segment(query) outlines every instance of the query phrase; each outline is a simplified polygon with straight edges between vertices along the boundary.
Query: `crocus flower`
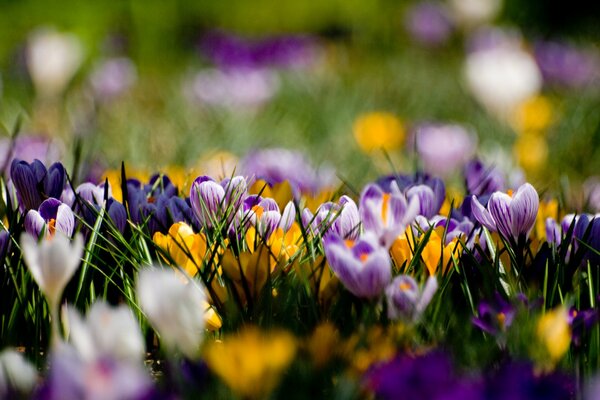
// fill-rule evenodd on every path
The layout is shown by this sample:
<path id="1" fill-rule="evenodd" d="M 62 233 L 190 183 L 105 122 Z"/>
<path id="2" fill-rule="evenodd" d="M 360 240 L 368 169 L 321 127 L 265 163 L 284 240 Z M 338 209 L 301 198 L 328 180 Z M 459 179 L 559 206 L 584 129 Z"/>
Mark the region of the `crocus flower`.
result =
<path id="1" fill-rule="evenodd" d="M 437 214 L 440 209 L 435 206 L 437 206 L 434 192 L 429 186 L 425 185 L 416 185 L 409 188 L 406 192 L 406 197 L 409 202 L 414 198 L 419 205 L 418 215 L 428 218 L 433 218 Z"/>
<path id="2" fill-rule="evenodd" d="M 480 49 L 468 55 L 465 64 L 465 74 L 468 85 L 477 100 L 496 116 L 505 119 L 509 118 L 514 112 L 517 106 L 527 99 L 535 95 L 540 91 L 542 82 L 541 74 L 533 57 L 521 48 L 520 43 L 513 43 L 508 41 L 490 48 Z"/>
<path id="3" fill-rule="evenodd" d="M 515 316 L 516 312 L 514 305 L 507 301 L 497 292 L 492 302 L 481 301 L 478 307 L 478 316 L 472 318 L 472 323 L 483 331 L 493 335 L 497 335 L 505 332 L 511 325 Z"/>
<path id="4" fill-rule="evenodd" d="M 171 226 L 167 235 L 165 235 L 160 232 L 156 232 L 153 237 L 153 241 L 171 257 L 176 266 L 181 267 L 188 275 L 192 277 L 196 275 L 203 264 L 203 257 L 205 256 L 207 249 L 206 237 L 201 233 L 195 233 L 191 227 L 183 222 L 177 222 Z"/>
<path id="5" fill-rule="evenodd" d="M 396 191 L 396 187 L 402 192 L 407 194 L 410 189 L 416 186 L 426 185 L 433 191 L 433 202 L 426 207 L 419 206 L 419 211 L 432 210 L 421 215 L 435 214 L 440 210 L 446 198 L 446 189 L 443 180 L 438 177 L 433 177 L 428 174 L 420 172 L 415 173 L 417 174 L 409 175 L 403 175 L 399 174 L 386 176 L 379 178 L 376 182 L 379 187 L 385 192 L 390 193 Z M 428 193 L 426 197 L 430 197 Z"/>
<path id="6" fill-rule="evenodd" d="M 277 228 L 281 228 L 285 231 L 289 230 L 295 220 L 296 214 L 295 204 L 292 201 L 288 202 L 282 214 L 278 205 L 273 199 L 256 197 L 258 198 L 248 198 L 253 202 L 244 204 L 256 203 L 249 208 L 245 213 L 244 219 L 247 218 L 251 226 L 253 226 L 260 237 L 267 240 Z"/>
<path id="7" fill-rule="evenodd" d="M 51 311 L 53 332 L 53 342 L 55 347 L 59 342 L 58 308 L 64 289 L 80 264 L 84 245 L 81 235 L 77 234 L 71 243 L 70 239 L 62 234 L 57 234 L 50 240 L 44 240 L 38 243 L 37 239 L 27 234 L 22 234 L 20 242 L 25 262 L 32 276 L 45 296 Z"/>
<path id="8" fill-rule="evenodd" d="M 462 250 L 462 246 L 457 237 L 450 240 L 446 243 L 443 240 L 443 228 L 439 227 L 436 229 L 432 228 L 433 230 L 430 234 L 427 242 L 423 248 L 421 253 L 421 257 L 427 269 L 430 276 L 436 275 L 438 268 L 441 268 L 442 274 L 446 273 L 454 258 L 458 257 Z"/>
<path id="9" fill-rule="evenodd" d="M 353 128 L 354 136 L 359 146 L 364 152 L 369 153 L 375 150 L 381 150 L 388 151 L 400 148 L 403 144 L 406 136 L 404 127 L 402 123 L 395 115 L 385 112 L 371 112 L 358 117 L 354 123 Z"/>
<path id="10" fill-rule="evenodd" d="M 105 358 L 137 364 L 142 362 L 145 354 L 145 346 L 137 321 L 128 306 L 123 305 L 114 308 L 101 300 L 95 302 L 89 310 L 84 320 L 77 310 L 71 307 L 67 309 L 67 324 L 69 339 L 83 360 L 88 361 L 98 361 Z"/>
<path id="11" fill-rule="evenodd" d="M 527 237 L 534 225 L 537 215 L 539 204 L 539 197 L 534 187 L 528 183 L 526 183 L 519 187 L 512 197 L 506 193 L 500 192 L 494 192 L 488 200 L 487 209 L 480 203 L 474 195 L 472 198 L 472 212 L 475 219 L 486 228 L 492 231 L 497 231 L 505 238 L 511 240 L 518 241 L 520 237 Z"/>
<path id="12" fill-rule="evenodd" d="M 582 88 L 587 85 L 592 84 L 598 80 L 600 67 L 600 56 L 592 49 L 580 48 L 569 43 L 561 42 L 548 41 L 536 43 L 534 47 L 535 57 L 546 83 L 569 88 Z"/>
<path id="13" fill-rule="evenodd" d="M 22 160 L 14 159 L 12 163 L 10 172 L 11 180 L 16 190 L 20 208 L 24 212 L 33 209 L 38 209 L 44 199 L 48 197 L 60 198 L 64 188 L 66 180 L 66 173 L 62 164 L 58 162 L 53 164 L 47 169 L 41 161 L 35 159 L 31 164 Z"/>
<path id="14" fill-rule="evenodd" d="M 246 180 L 242 177 L 235 177 L 231 180 L 227 179 L 220 183 L 215 182 L 212 178 L 205 176 L 200 176 L 193 183 L 190 190 L 190 201 L 193 212 L 202 227 L 209 228 L 213 228 L 219 225 L 225 216 L 230 222 L 234 217 L 242 204 L 246 195 L 247 185 Z"/>
<path id="15" fill-rule="evenodd" d="M 505 188 L 504 177 L 498 169 L 493 167 L 487 167 L 478 159 L 473 159 L 464 166 L 464 173 L 467 190 L 469 194 L 477 196 L 489 195 L 496 191 L 502 190 Z"/>
<path id="16" fill-rule="evenodd" d="M 359 211 L 364 229 L 373 233 L 377 236 L 384 247 L 389 248 L 394 241 L 405 229 L 408 224 L 412 222 L 419 210 L 419 204 L 418 197 L 414 196 L 408 203 L 405 196 L 401 193 L 394 181 L 391 186 L 391 193 L 383 192 L 376 184 L 370 184 L 365 187 L 361 195 Z"/>
<path id="17" fill-rule="evenodd" d="M 399 319 L 409 322 L 416 322 L 421 316 L 437 290 L 438 286 L 437 280 L 434 276 L 430 276 L 421 291 L 416 281 L 410 275 L 399 275 L 388 285 L 385 291 L 388 309 L 388 317 L 393 320 Z"/>
<path id="18" fill-rule="evenodd" d="M 569 314 L 568 321 L 571 328 L 572 338 L 572 342 L 575 347 L 580 347 L 583 342 L 583 338 L 586 333 L 590 332 L 593 327 L 597 324 L 600 318 L 600 314 L 598 308 L 594 308 L 578 310 L 574 307 L 569 308 Z"/>
<path id="19" fill-rule="evenodd" d="M 423 167 L 426 172 L 436 175 L 443 176 L 447 176 L 457 169 L 462 167 L 474 154 L 476 147 L 476 137 L 470 132 L 462 126 L 455 124 L 423 124 L 416 129 L 416 150 L 420 160 L 423 162 Z"/>
<path id="20" fill-rule="evenodd" d="M 182 282 L 181 278 L 172 271 L 154 268 L 146 268 L 139 272 L 136 289 L 137 295 L 142 309 L 150 322 L 159 334 L 162 342 L 168 350 L 179 350 L 186 358 L 195 359 L 198 355 L 199 347 L 202 342 L 205 324 L 204 315 L 206 297 L 203 290 L 194 281 Z"/>
<path id="21" fill-rule="evenodd" d="M 405 27 L 413 39 L 422 44 L 430 46 L 436 46 L 441 45 L 447 42 L 452 33 L 453 25 L 448 11 L 441 3 L 425 1 L 414 4 L 408 11 L 405 20 Z"/>
<path id="22" fill-rule="evenodd" d="M 345 240 L 334 234 L 324 237 L 324 247 L 327 260 L 333 271 L 348 290 L 356 296 L 372 300 L 379 297 L 391 279 L 391 262 L 387 248 L 380 245 L 377 236 L 371 232 L 367 232 L 356 241 Z"/>
<path id="23" fill-rule="evenodd" d="M 563 307 L 557 307 L 541 316 L 537 322 L 536 329 L 536 335 L 538 340 L 545 350 L 551 364 L 553 365 L 560 360 L 569 348 L 571 341 L 571 332 L 569 324 L 568 311 Z"/>
<path id="24" fill-rule="evenodd" d="M 75 224 L 74 214 L 69 206 L 54 198 L 48 198 L 42 202 L 38 210 L 29 210 L 25 217 L 25 228 L 26 232 L 35 237 L 42 235 L 46 237 L 53 236 L 57 230 L 68 237 L 72 236 Z"/>
<path id="25" fill-rule="evenodd" d="M 0 354 L 0 398 L 6 399 L 13 398 L 25 398 L 31 394 L 38 379 L 38 375 L 35 367 L 26 360 L 21 353 L 10 349 L 4 349 Z"/>
<path id="26" fill-rule="evenodd" d="M 103 101 L 108 101 L 118 96 L 124 92 L 135 83 L 137 76 L 135 65 L 130 59 L 123 57 L 107 59 L 96 66 L 92 72 L 90 78 L 90 82 L 96 96 Z"/>
<path id="27" fill-rule="evenodd" d="M 20 133 L 16 138 L 4 138 L 0 139 L 0 166 L 5 166 L 7 175 L 10 171 L 10 167 L 14 158 L 32 163 L 36 159 L 41 160 L 44 164 L 61 158 L 62 151 L 62 146 L 59 140 L 55 138 L 50 139 L 40 136 L 29 135 L 25 133 Z"/>
<path id="28" fill-rule="evenodd" d="M 30 37 L 27 50 L 27 65 L 34 85 L 39 94 L 43 96 L 52 97 L 60 94 L 72 78 L 78 69 L 83 59 L 83 49 L 78 37 L 73 34 L 60 33 L 48 28 L 35 31 Z"/>
<path id="29" fill-rule="evenodd" d="M 302 215 L 303 226 L 310 227 L 315 234 L 317 233 L 323 236 L 332 233 L 337 235 L 344 239 L 356 240 L 359 236 L 360 230 L 360 216 L 357 205 L 349 196 L 342 195 L 337 203 L 331 202 L 327 202 L 320 205 L 316 211 L 314 216 L 307 207 L 304 209 Z"/>

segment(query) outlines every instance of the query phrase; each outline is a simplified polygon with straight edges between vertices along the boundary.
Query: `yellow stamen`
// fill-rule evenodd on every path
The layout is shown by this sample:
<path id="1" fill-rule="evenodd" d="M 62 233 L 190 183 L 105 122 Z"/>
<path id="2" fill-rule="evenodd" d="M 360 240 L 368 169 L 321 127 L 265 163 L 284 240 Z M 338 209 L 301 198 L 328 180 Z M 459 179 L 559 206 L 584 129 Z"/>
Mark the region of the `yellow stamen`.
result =
<path id="1" fill-rule="evenodd" d="M 56 223 L 55 219 L 50 219 L 50 220 L 47 225 L 48 227 L 47 229 L 50 236 L 53 236 L 55 233 L 56 229 L 55 225 Z"/>
<path id="2" fill-rule="evenodd" d="M 411 287 L 411 285 L 410 284 L 406 282 L 401 282 L 399 286 L 400 290 L 405 291 L 409 290 Z"/>
<path id="3" fill-rule="evenodd" d="M 388 193 L 384 193 L 383 196 L 382 201 L 382 205 L 381 214 L 384 224 L 387 223 L 387 211 L 389 206 L 390 194 Z"/>

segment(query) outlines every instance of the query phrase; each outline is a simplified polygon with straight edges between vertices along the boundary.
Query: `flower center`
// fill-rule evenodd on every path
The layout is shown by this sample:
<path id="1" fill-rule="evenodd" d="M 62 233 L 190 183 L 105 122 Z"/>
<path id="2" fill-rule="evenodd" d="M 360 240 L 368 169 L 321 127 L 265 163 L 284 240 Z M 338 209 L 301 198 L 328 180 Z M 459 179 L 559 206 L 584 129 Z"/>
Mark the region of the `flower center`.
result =
<path id="1" fill-rule="evenodd" d="M 390 194 L 388 193 L 384 193 L 382 198 L 382 202 L 381 215 L 384 224 L 387 223 L 387 215 L 389 206 Z"/>

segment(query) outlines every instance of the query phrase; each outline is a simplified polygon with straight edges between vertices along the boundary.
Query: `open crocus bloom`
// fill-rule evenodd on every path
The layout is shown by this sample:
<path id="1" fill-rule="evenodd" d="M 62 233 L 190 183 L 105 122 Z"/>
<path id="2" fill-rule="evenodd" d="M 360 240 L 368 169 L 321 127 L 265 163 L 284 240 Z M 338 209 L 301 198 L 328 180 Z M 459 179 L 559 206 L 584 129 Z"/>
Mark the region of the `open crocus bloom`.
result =
<path id="1" fill-rule="evenodd" d="M 60 232 L 69 238 L 73 233 L 75 221 L 73 212 L 69 206 L 54 198 L 48 198 L 42 202 L 38 210 L 29 210 L 26 215 L 25 220 L 25 228 L 26 232 L 33 236 L 39 237 L 41 235 L 48 237 L 54 236 L 55 232 Z"/>
<path id="2" fill-rule="evenodd" d="M 360 205 L 359 209 L 364 229 L 373 233 L 377 236 L 384 247 L 389 248 L 396 238 L 405 230 L 407 226 L 416 216 L 419 211 L 419 196 L 413 196 L 408 203 L 405 196 L 401 193 L 396 183 L 392 182 L 391 187 L 391 191 L 387 193 L 381 190 L 379 186 L 372 184 L 367 185 L 361 194 Z"/>
<path id="3" fill-rule="evenodd" d="M 344 240 L 337 235 L 331 234 L 324 239 L 324 248 L 327 259 L 332 269 L 347 289 L 357 297 L 369 299 L 377 299 L 391 279 L 391 262 L 387 248 L 381 246 L 375 234 L 369 231 L 356 241 Z"/>
<path id="4" fill-rule="evenodd" d="M 518 240 L 520 236 L 526 237 L 534 226 L 539 206 L 539 197 L 535 189 L 528 182 L 519 187 L 512 197 L 508 194 L 501 192 L 495 192 L 491 195 L 486 208 L 479 202 L 475 196 L 472 197 L 472 212 L 475 219 L 489 230 L 498 232 L 506 239 Z"/>

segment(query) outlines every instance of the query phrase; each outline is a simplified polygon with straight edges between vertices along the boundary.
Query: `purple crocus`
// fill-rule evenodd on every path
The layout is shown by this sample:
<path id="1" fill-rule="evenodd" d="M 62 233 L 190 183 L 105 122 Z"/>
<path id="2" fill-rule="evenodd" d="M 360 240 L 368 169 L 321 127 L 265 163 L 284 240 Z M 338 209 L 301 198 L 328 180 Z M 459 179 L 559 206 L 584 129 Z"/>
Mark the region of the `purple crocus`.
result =
<path id="1" fill-rule="evenodd" d="M 244 213 L 243 220 L 247 220 L 249 224 L 255 227 L 258 233 L 264 240 L 268 239 L 277 228 L 282 228 L 284 232 L 289 230 L 296 218 L 296 208 L 292 201 L 288 202 L 282 214 L 277 203 L 274 199 L 268 198 L 263 198 L 259 196 L 249 196 L 244 203 L 244 208 L 248 207 Z"/>
<path id="2" fill-rule="evenodd" d="M 438 46 L 447 42 L 453 31 L 453 25 L 448 11 L 441 3 L 425 1 L 417 3 L 408 10 L 405 20 L 405 26 L 411 37 L 421 44 L 429 46 Z"/>
<path id="3" fill-rule="evenodd" d="M 35 237 L 42 235 L 46 237 L 52 237 L 57 231 L 69 237 L 72 236 L 75 224 L 74 216 L 73 212 L 69 206 L 54 198 L 48 198 L 42 202 L 38 210 L 29 210 L 26 215 L 24 224 L 26 232 Z"/>
<path id="4" fill-rule="evenodd" d="M 399 275 L 388 285 L 385 291 L 388 309 L 388 317 L 393 320 L 399 319 L 409 322 L 416 322 L 421 316 L 433 297 L 438 287 L 437 279 L 433 276 L 429 277 L 422 290 L 419 287 L 416 281 L 411 276 L 405 275 Z"/>
<path id="5" fill-rule="evenodd" d="M 304 226 L 308 227 L 312 230 L 314 234 L 319 234 L 323 236 L 332 233 L 337 235 L 344 239 L 356 240 L 359 236 L 360 220 L 360 215 L 356 203 L 349 197 L 343 194 L 337 203 L 331 202 L 327 202 L 322 204 L 318 207 L 315 215 L 312 214 L 309 209 L 305 208 L 302 214 L 302 218 Z"/>
<path id="6" fill-rule="evenodd" d="M 357 241 L 345 240 L 333 233 L 324 238 L 324 248 L 327 260 L 332 269 L 338 278 L 351 293 L 358 297 L 372 300 L 376 299 L 381 295 L 391 279 L 391 261 L 387 248 L 381 246 L 376 236 L 370 232 L 366 232 Z"/>
<path id="7" fill-rule="evenodd" d="M 469 159 L 473 156 L 476 146 L 476 136 L 461 125 L 452 124 L 426 123 L 419 126 L 416 130 L 416 150 L 422 163 L 425 171 L 432 174 L 442 176 L 447 176 L 466 164 Z"/>
<path id="8" fill-rule="evenodd" d="M 42 162 L 36 159 L 31 164 L 22 160 L 16 159 L 12 161 L 10 174 L 12 182 L 16 190 L 20 208 L 24 213 L 31 209 L 38 209 L 44 199 L 49 197 L 60 198 L 64 188 L 66 180 L 66 172 L 62 164 L 59 162 L 52 164 L 47 170 Z"/>
<path id="9" fill-rule="evenodd" d="M 494 192 L 505 189 L 504 177 L 498 169 L 493 167 L 486 167 L 479 159 L 473 159 L 466 164 L 464 168 L 464 176 L 468 193 L 472 195 L 479 196 L 489 195 Z"/>
<path id="10" fill-rule="evenodd" d="M 118 96 L 129 89 L 135 82 L 137 78 L 136 68 L 132 61 L 125 57 L 106 59 L 95 67 L 90 77 L 90 83 L 93 90 L 98 99 L 102 101 L 108 101 Z"/>
<path id="11" fill-rule="evenodd" d="M 360 205 L 359 210 L 361 217 L 363 228 L 367 231 L 372 232 L 379 238 L 380 242 L 385 248 L 389 248 L 399 235 L 403 233 L 408 225 L 413 221 L 419 211 L 419 201 L 418 196 L 413 196 L 408 202 L 405 195 L 401 193 L 395 182 L 391 182 L 391 192 L 387 193 L 382 190 L 378 185 L 372 184 L 368 184 L 363 190 L 360 200 Z"/>
<path id="12" fill-rule="evenodd" d="M 422 208 L 422 212 L 428 209 L 432 210 L 425 213 L 434 215 L 439 212 L 446 197 L 446 192 L 443 180 L 437 177 L 433 177 L 426 173 L 419 172 L 413 175 L 400 175 L 400 174 L 381 177 L 376 182 L 381 189 L 386 192 L 392 192 L 392 185 L 396 185 L 403 193 L 407 194 L 412 187 L 424 185 L 429 187 L 433 192 L 433 202 L 430 206 Z"/>
<path id="13" fill-rule="evenodd" d="M 587 85 L 594 83 L 600 75 L 600 55 L 591 49 L 583 49 L 567 43 L 552 41 L 536 43 L 534 48 L 536 60 L 546 83 L 572 88 L 582 88 Z"/>
<path id="14" fill-rule="evenodd" d="M 127 213 L 123 204 L 115 200 L 112 196 L 112 192 L 109 185 L 106 190 L 104 184 L 98 185 L 88 182 L 78 186 L 75 191 L 77 200 L 74 207 L 75 212 L 83 218 L 83 219 L 90 227 L 94 225 L 99 214 L 101 207 L 105 206 L 109 217 L 117 229 L 124 234 L 127 224 Z M 106 204 L 104 204 L 105 191 L 107 199 Z M 87 226 L 83 229 L 87 230 Z"/>
<path id="15" fill-rule="evenodd" d="M 193 212 L 201 226 L 207 228 L 213 228 L 219 225 L 225 216 L 230 223 L 242 205 L 247 194 L 247 184 L 246 179 L 240 176 L 233 177 L 232 179 L 226 179 L 219 184 L 211 178 L 207 176 L 200 176 L 193 182 L 190 192 L 190 201 Z"/>
<path id="16" fill-rule="evenodd" d="M 481 204 L 475 196 L 472 196 L 472 212 L 475 219 L 482 225 L 491 231 L 496 231 L 502 235 L 505 239 L 517 241 L 522 237 L 527 237 L 535 222 L 539 205 L 539 197 L 534 187 L 527 182 L 519 187 L 512 197 L 508 194 L 499 191 L 492 194 L 489 199 L 486 208 Z"/>
<path id="17" fill-rule="evenodd" d="M 472 323 L 483 331 L 493 335 L 497 335 L 506 332 L 507 328 L 511 325 L 514 319 L 516 312 L 514 305 L 507 301 L 497 292 L 493 301 L 489 302 L 485 301 L 481 301 L 478 307 L 478 316 L 472 318 Z"/>

